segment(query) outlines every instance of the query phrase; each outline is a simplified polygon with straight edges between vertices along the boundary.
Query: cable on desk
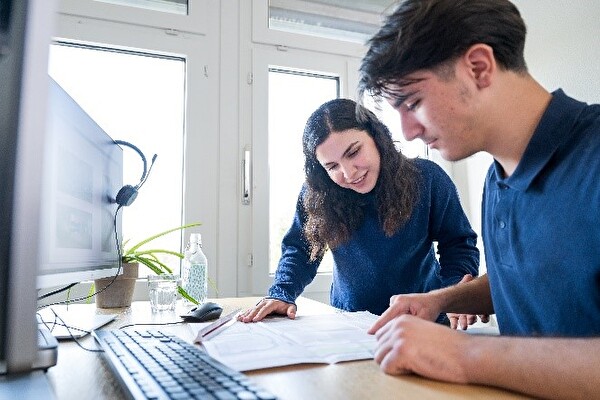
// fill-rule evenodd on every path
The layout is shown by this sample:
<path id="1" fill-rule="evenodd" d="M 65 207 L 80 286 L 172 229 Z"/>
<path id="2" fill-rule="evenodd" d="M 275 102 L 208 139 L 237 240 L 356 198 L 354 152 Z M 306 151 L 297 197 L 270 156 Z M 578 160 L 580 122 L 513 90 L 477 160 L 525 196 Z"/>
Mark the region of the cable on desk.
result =
<path id="1" fill-rule="evenodd" d="M 176 325 L 185 323 L 185 321 L 176 321 L 176 322 L 156 323 L 137 323 L 127 324 L 119 327 L 118 329 L 123 329 L 135 326 L 161 326 Z"/>
<path id="2" fill-rule="evenodd" d="M 72 333 L 71 329 L 74 329 L 85 332 L 90 333 L 92 332 L 87 331 L 77 328 L 72 327 L 66 324 L 64 320 L 51 308 L 52 313 L 54 314 L 55 320 L 51 323 L 52 329 L 48 324 L 48 322 L 43 320 L 43 319 L 39 313 L 36 313 L 39 315 L 42 322 L 51 333 L 54 326 L 58 325 L 63 326 L 66 328 L 72 340 L 82 349 L 89 352 L 99 353 L 103 353 L 105 351 L 100 348 L 93 349 L 87 348 L 81 344 L 79 340 Z"/>

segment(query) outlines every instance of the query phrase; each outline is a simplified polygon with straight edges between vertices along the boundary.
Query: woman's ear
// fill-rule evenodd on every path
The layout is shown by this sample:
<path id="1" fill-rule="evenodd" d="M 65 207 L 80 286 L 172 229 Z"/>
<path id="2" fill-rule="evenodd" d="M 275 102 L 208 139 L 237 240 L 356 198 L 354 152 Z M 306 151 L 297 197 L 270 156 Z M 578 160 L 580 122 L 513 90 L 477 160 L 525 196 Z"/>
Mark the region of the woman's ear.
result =
<path id="1" fill-rule="evenodd" d="M 475 44 L 466 51 L 463 56 L 463 60 L 466 64 L 469 70 L 470 75 L 475 81 L 478 88 L 485 88 L 491 85 L 495 73 L 497 69 L 497 64 L 495 59 L 493 50 L 489 45 L 483 44 Z"/>

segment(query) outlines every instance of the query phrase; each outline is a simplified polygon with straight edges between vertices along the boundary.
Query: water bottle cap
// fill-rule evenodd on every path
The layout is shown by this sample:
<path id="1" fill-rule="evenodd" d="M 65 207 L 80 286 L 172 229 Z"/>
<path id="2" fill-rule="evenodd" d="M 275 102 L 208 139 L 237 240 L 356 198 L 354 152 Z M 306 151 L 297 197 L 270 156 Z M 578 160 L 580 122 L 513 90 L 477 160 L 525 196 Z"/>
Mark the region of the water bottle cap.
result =
<path id="1" fill-rule="evenodd" d="M 201 235 L 200 233 L 191 233 L 190 236 L 190 242 L 193 243 L 198 243 L 202 244 Z"/>

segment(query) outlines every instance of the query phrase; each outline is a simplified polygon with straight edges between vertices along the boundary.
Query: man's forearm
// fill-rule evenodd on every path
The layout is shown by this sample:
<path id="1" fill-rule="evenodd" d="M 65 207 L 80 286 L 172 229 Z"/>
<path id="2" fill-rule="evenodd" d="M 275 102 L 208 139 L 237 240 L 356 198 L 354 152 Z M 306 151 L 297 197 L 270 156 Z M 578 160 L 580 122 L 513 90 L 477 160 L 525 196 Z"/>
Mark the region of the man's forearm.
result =
<path id="1" fill-rule="evenodd" d="M 600 397 L 600 370 L 597 365 L 600 358 L 600 338 L 573 339 L 552 338 L 483 337 L 474 336 L 470 341 L 465 359 L 468 379 L 470 383 L 490 385 L 510 389 L 537 397 L 553 399 L 587 399 Z"/>

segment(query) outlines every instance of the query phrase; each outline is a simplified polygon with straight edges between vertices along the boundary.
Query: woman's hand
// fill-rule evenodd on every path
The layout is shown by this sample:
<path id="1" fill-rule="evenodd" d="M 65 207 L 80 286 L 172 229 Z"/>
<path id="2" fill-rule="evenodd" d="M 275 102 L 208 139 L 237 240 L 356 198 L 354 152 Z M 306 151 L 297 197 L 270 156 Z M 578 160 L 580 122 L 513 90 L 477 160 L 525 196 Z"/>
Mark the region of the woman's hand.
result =
<path id="1" fill-rule="evenodd" d="M 447 316 L 450 322 L 451 329 L 459 329 L 466 330 L 469 325 L 472 325 L 477 322 L 477 315 L 451 313 L 447 313 Z M 471 274 L 467 274 L 460 280 L 459 284 L 463 283 L 468 282 L 474 279 Z M 480 320 L 484 323 L 489 322 L 489 315 L 479 315 Z"/>
<path id="2" fill-rule="evenodd" d="M 286 315 L 291 319 L 295 319 L 296 313 L 296 305 L 284 302 L 280 300 L 266 298 L 262 300 L 252 308 L 245 311 L 238 316 L 238 320 L 245 323 L 252 322 L 256 322 L 260 321 L 269 315 L 274 313 L 277 314 Z"/>

